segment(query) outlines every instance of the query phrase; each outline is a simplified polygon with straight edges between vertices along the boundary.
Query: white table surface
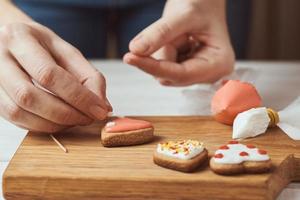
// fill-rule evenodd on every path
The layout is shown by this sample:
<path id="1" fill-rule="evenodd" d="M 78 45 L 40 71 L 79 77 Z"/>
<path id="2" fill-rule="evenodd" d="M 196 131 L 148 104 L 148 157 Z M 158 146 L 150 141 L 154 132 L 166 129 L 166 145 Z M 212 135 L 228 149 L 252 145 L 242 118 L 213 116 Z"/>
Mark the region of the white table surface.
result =
<path id="1" fill-rule="evenodd" d="M 173 88 L 160 86 L 151 76 L 145 74 L 133 67 L 123 64 L 119 61 L 110 60 L 112 61 L 92 61 L 95 66 L 105 75 L 107 82 L 107 92 L 112 104 L 114 108 L 114 114 L 119 115 L 210 115 L 209 107 L 210 99 L 217 87 L 218 83 L 213 85 L 197 85 L 181 88 Z M 239 79 L 253 83 L 257 88 L 262 97 L 263 101 L 265 105 L 279 110 L 283 108 L 287 105 L 295 98 L 300 95 L 300 62 L 237 62 L 235 72 L 227 78 Z M 27 132 L 12 125 L 0 118 L 0 174 L 1 178 L 0 183 L 2 186 L 2 174 L 8 163 Z M 281 193 L 278 199 L 283 200 L 300 200 L 300 183 L 292 183 Z M 0 199 L 2 199 L 2 189 L 0 189 Z"/>

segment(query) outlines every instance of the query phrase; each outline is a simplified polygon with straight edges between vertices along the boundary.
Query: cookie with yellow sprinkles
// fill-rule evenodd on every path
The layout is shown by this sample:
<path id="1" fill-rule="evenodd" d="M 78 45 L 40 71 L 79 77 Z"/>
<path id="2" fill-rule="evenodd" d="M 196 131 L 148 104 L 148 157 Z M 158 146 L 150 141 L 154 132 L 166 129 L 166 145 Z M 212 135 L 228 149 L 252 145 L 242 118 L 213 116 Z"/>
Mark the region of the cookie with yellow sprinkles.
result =
<path id="1" fill-rule="evenodd" d="M 158 144 L 153 156 L 154 163 L 162 167 L 179 171 L 186 172 L 193 172 L 202 164 L 208 159 L 208 151 L 204 147 L 203 143 L 196 140 L 182 140 L 178 141 L 171 141 L 160 143 Z"/>

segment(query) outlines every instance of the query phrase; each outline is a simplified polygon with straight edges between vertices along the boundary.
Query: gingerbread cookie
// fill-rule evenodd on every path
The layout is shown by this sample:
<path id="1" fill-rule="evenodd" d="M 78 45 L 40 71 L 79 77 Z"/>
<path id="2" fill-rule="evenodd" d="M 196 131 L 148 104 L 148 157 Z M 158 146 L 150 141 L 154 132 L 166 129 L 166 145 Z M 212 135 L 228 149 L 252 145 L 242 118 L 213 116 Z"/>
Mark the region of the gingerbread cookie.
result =
<path id="1" fill-rule="evenodd" d="M 124 146 L 135 145 L 146 143 L 151 141 L 154 137 L 154 129 L 151 123 L 146 121 L 134 119 L 126 118 L 121 117 L 123 118 L 117 118 L 113 120 L 108 122 L 102 130 L 101 135 L 101 139 L 103 146 L 108 147 Z"/>
<path id="2" fill-rule="evenodd" d="M 184 140 L 175 142 L 171 141 L 163 143 L 159 143 L 154 153 L 153 159 L 154 163 L 160 166 L 171 169 L 184 172 L 191 172 L 198 168 L 202 164 L 207 160 L 208 154 L 207 150 L 203 147 L 203 143 L 195 140 Z"/>
<path id="3" fill-rule="evenodd" d="M 213 156 L 210 161 L 210 168 L 216 173 L 226 175 L 236 174 L 243 173 L 261 173 L 266 172 L 270 170 L 272 165 L 271 160 L 269 156 L 265 150 L 259 149 L 254 146 L 249 144 L 247 145 L 241 144 L 237 141 L 231 141 L 226 145 L 222 146 L 217 150 Z"/>

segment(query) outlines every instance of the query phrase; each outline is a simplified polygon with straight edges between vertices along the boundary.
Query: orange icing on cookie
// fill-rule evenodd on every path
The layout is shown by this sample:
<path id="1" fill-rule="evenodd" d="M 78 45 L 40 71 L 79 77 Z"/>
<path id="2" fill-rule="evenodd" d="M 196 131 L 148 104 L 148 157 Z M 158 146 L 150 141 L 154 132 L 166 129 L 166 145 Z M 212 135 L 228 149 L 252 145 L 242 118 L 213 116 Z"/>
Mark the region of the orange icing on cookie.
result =
<path id="1" fill-rule="evenodd" d="M 152 124 L 149 122 L 141 120 L 126 118 L 119 118 L 115 119 L 110 122 L 109 121 L 105 127 L 105 131 L 109 133 L 120 132 L 132 131 L 141 129 L 150 128 L 152 127 Z"/>
<path id="2" fill-rule="evenodd" d="M 255 88 L 252 84 L 235 80 L 229 80 L 218 90 L 216 92 L 212 100 L 211 105 L 211 110 L 214 116 L 215 120 L 221 123 L 232 125 L 235 118 L 238 114 L 244 111 L 248 110 L 252 108 L 260 107 L 262 104 L 261 98 Z"/>

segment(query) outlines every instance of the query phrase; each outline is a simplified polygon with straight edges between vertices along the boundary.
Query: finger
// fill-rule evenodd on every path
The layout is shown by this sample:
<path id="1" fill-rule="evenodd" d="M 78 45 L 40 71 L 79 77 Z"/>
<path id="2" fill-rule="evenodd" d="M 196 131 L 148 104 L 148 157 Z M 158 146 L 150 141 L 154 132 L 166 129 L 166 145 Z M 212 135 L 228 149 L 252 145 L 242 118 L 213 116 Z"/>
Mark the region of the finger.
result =
<path id="1" fill-rule="evenodd" d="M 68 127 L 62 126 L 49 121 L 44 119 L 24 110 L 15 104 L 5 92 L 1 87 L 0 89 L 0 115 L 6 119 L 7 120 L 18 126 L 25 127 L 29 130 L 32 130 L 40 132 L 57 132 Z"/>
<path id="2" fill-rule="evenodd" d="M 218 80 L 225 75 L 229 74 L 233 70 L 234 60 L 232 54 L 231 56 L 231 51 L 220 48 L 216 46 L 205 46 L 194 53 L 192 57 L 180 63 L 185 70 L 183 76 L 186 77 L 182 79 L 183 81 L 175 84 L 182 86 L 189 85 L 197 83 L 212 83 Z"/>
<path id="3" fill-rule="evenodd" d="M 97 94 L 98 92 L 98 96 L 102 99 L 101 100 L 105 101 L 106 104 L 109 112 L 112 112 L 113 110 L 113 109 L 108 99 L 107 100 L 106 91 L 106 84 L 105 79 L 101 73 L 95 73 L 94 75 L 89 77 L 85 82 L 85 86 Z"/>
<path id="4" fill-rule="evenodd" d="M 178 61 L 177 60 L 178 54 L 185 50 L 187 48 L 188 44 L 188 37 L 187 35 L 184 35 L 180 36 L 169 43 L 166 44 L 158 50 L 152 54 L 152 57 L 158 60 L 166 60 L 174 62 Z"/>
<path id="5" fill-rule="evenodd" d="M 173 82 L 171 81 L 160 78 L 157 78 L 157 79 L 161 85 L 168 86 L 173 86 Z"/>
<path id="6" fill-rule="evenodd" d="M 0 72 L 0 84 L 13 101 L 19 106 L 25 110 L 35 114 L 43 118 L 51 121 L 58 124 L 65 125 L 86 125 L 92 122 L 92 120 L 81 113 L 64 102 L 58 98 L 34 86 L 31 81 L 29 77 L 21 70 L 16 62 L 8 55 L 2 55 L 0 61 L 0 66 L 4 66 Z"/>
<path id="7" fill-rule="evenodd" d="M 130 51 L 135 54 L 143 56 L 149 56 L 163 46 L 173 40 L 179 36 L 184 34 L 185 30 L 187 27 L 183 17 L 181 16 L 177 16 L 179 17 L 164 17 L 160 19 L 145 29 L 140 33 L 130 42 L 129 47 Z"/>
<path id="8" fill-rule="evenodd" d="M 228 66 L 224 59 L 219 58 L 219 56 L 213 57 L 208 57 L 204 55 L 200 55 L 202 56 L 195 57 L 182 62 L 182 64 L 186 69 L 186 76 L 190 77 L 185 82 L 186 85 L 197 83 L 212 83 L 218 80 L 225 75 L 226 75 L 230 73 L 233 66 Z"/>
<path id="9" fill-rule="evenodd" d="M 234 61 L 232 59 L 228 59 L 228 57 L 232 57 L 223 50 L 209 47 L 202 48 L 202 49 L 193 55 L 195 56 L 179 64 L 177 63 L 161 60 L 156 60 L 152 58 L 148 57 L 142 57 L 135 55 L 131 53 L 126 54 L 124 58 L 125 62 L 136 66 L 142 70 L 157 77 L 164 79 L 171 82 L 162 82 L 162 84 L 176 86 L 183 86 L 192 84 L 197 83 L 204 83 L 213 82 L 232 71 Z"/>
<path id="10" fill-rule="evenodd" d="M 172 62 L 164 60 L 157 60 L 150 57 L 142 57 L 135 55 L 131 53 L 127 53 L 124 57 L 124 62 L 136 66 L 140 69 L 156 77 L 162 78 L 171 81 L 180 82 L 183 77 L 182 75 L 186 72 L 183 71 L 185 70 L 181 65 L 174 62 Z"/>
<path id="11" fill-rule="evenodd" d="M 73 75 L 85 86 L 97 95 L 101 100 L 105 102 L 109 110 L 113 109 L 112 108 L 106 97 L 106 90 L 105 79 L 102 74 L 91 65 L 84 57 L 79 50 L 74 47 L 56 35 L 55 33 L 48 29 L 44 29 L 42 34 L 38 35 L 44 43 L 51 52 L 57 63 Z"/>
<path id="12" fill-rule="evenodd" d="M 69 72 L 65 71 L 62 67 L 58 66 L 51 56 L 39 43 L 36 39 L 32 37 L 27 35 L 14 40 L 10 45 L 9 49 L 12 54 L 31 77 L 39 83 L 39 84 L 55 94 L 74 107 L 90 117 L 102 120 L 102 119 L 106 118 L 107 114 L 106 104 L 96 95 L 91 91 L 85 87 L 73 76 Z"/>
<path id="13" fill-rule="evenodd" d="M 166 60 L 174 62 L 176 62 L 177 56 L 177 52 L 176 47 L 175 49 L 173 45 L 166 44 L 168 45 L 166 45 L 162 47 L 158 50 L 152 54 L 152 57 L 158 60 Z"/>

